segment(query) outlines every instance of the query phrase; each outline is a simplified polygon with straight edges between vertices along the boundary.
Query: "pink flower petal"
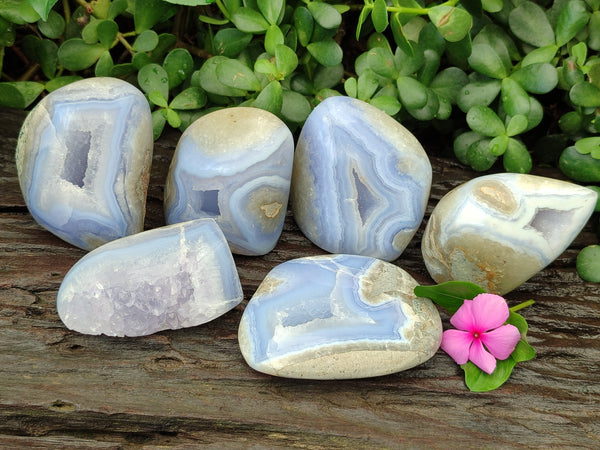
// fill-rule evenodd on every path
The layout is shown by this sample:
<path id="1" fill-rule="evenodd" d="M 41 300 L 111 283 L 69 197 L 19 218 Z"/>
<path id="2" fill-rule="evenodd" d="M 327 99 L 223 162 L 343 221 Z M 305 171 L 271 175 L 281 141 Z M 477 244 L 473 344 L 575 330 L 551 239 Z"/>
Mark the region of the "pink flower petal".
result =
<path id="1" fill-rule="evenodd" d="M 469 331 L 469 332 L 473 331 L 474 326 L 472 308 L 473 300 L 465 300 L 463 304 L 455 313 L 450 319 L 450 323 L 456 328 L 460 330 Z"/>
<path id="2" fill-rule="evenodd" d="M 500 360 L 506 360 L 514 350 L 521 337 L 518 329 L 513 325 L 507 324 L 488 332 L 481 334 L 481 340 L 490 353 L 496 358 Z"/>
<path id="3" fill-rule="evenodd" d="M 470 351 L 469 358 L 472 362 L 486 373 L 491 374 L 495 370 L 496 366 L 496 359 L 488 352 L 484 349 L 483 345 L 479 339 L 476 339 L 471 346 Z"/>
<path id="4" fill-rule="evenodd" d="M 474 326 L 477 328 L 477 331 L 484 332 L 498 327 L 504 324 L 509 316 L 509 308 L 504 298 L 494 294 L 483 293 L 478 295 L 473 299 L 472 310 Z"/>
<path id="5" fill-rule="evenodd" d="M 465 364 L 469 358 L 469 350 L 473 341 L 472 334 L 465 331 L 452 329 L 444 331 L 442 338 L 441 348 L 447 353 L 459 364 Z"/>

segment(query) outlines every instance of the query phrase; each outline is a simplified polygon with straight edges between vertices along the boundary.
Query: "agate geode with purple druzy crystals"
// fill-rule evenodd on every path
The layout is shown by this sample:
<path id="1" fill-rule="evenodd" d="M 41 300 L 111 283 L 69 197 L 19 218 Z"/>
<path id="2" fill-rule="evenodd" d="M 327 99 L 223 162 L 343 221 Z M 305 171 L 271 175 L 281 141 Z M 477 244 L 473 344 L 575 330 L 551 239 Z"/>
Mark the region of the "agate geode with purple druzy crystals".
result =
<path id="1" fill-rule="evenodd" d="M 413 135 L 395 120 L 377 108 L 359 100 L 346 97 L 330 97 L 318 105 L 309 116 L 300 135 L 295 154 L 292 182 L 291 201 L 295 220 L 304 234 L 315 244 L 332 253 L 346 253 L 370 256 L 390 261 L 398 257 L 413 237 L 423 218 L 432 180 L 432 169 L 424 149 Z"/>
<path id="2" fill-rule="evenodd" d="M 91 78 L 70 84 L 49 94 L 30 112 L 23 124 L 17 144 L 16 159 L 20 186 L 29 211 L 38 223 L 64 240 L 83 249 L 90 250 L 112 240 L 142 231 L 144 219 L 147 187 L 153 147 L 151 116 L 148 102 L 140 91 L 127 82 L 113 78 Z"/>
<path id="3" fill-rule="evenodd" d="M 222 232 L 212 219 L 200 219 L 151 230 L 110 242 L 89 253 L 74 265 L 64 278 L 57 296 L 57 310 L 62 321 L 70 329 L 87 334 L 103 334 L 113 336 L 138 336 L 151 334 L 163 330 L 196 326 L 214 319 L 230 310 L 242 301 L 243 293 L 233 258 Z"/>

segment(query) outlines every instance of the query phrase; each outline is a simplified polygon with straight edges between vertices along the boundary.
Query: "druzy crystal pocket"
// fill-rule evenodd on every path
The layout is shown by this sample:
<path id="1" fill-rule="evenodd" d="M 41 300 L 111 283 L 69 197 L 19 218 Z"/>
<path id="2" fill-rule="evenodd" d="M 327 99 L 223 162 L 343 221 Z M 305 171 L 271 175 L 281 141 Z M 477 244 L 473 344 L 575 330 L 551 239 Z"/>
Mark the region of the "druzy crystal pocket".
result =
<path id="1" fill-rule="evenodd" d="M 30 112 L 23 124 L 17 145 L 16 158 L 20 187 L 29 210 L 38 223 L 64 240 L 88 251 L 108 241 L 142 231 L 145 212 L 146 196 L 153 147 L 151 116 L 148 102 L 140 91 L 127 82 L 112 78 L 91 78 L 70 84 L 49 94 Z"/>
<path id="2" fill-rule="evenodd" d="M 331 97 L 319 104 L 309 116 L 301 132 L 295 153 L 291 199 L 294 217 L 301 230 L 313 243 L 332 253 L 349 253 L 375 257 L 389 261 L 396 259 L 405 248 L 422 222 L 432 181 L 432 169 L 424 149 L 413 135 L 395 120 L 377 108 L 358 100 L 346 97 Z"/>
<path id="3" fill-rule="evenodd" d="M 165 188 L 165 213 L 168 224 L 198 218 L 214 218 L 220 226 L 234 253 L 249 255 L 264 255 L 274 248 L 281 233 L 288 203 L 294 146 L 292 134 L 285 124 L 273 114 L 260 109 L 244 107 L 235 107 L 208 113 L 189 126 L 181 137 L 172 161 Z"/>
<path id="4" fill-rule="evenodd" d="M 212 219 L 201 219 L 155 229 L 110 242 L 89 253 L 74 265 L 63 280 L 57 298 L 57 307 L 60 318 L 68 328 L 85 334 L 103 334 L 113 336 L 138 336 L 151 334 L 163 330 L 196 326 L 214 319 L 227 312 L 241 302 L 243 295 L 240 282 L 232 256 L 222 232 Z"/>
<path id="5" fill-rule="evenodd" d="M 430 300 L 416 297 L 413 292 L 417 282 L 400 268 L 392 264 L 368 257 L 352 255 L 329 255 L 291 260 L 276 267 L 267 275 L 246 307 L 240 323 L 238 336 L 241 351 L 248 364 L 257 371 L 284 377 L 318 379 L 341 379 L 367 377 L 389 374 L 418 365 L 433 356 L 441 343 L 442 329 L 439 313 Z"/>
<path id="6" fill-rule="evenodd" d="M 553 261 L 565 250 L 585 225 L 592 213 L 596 202 L 597 194 L 590 189 L 563 181 L 530 175 L 503 173 L 476 178 L 452 190 L 441 199 L 433 211 L 425 229 L 422 242 L 422 252 L 427 269 L 434 280 L 439 283 L 451 280 L 469 281 L 479 285 L 488 292 L 504 294 L 517 287 Z"/>

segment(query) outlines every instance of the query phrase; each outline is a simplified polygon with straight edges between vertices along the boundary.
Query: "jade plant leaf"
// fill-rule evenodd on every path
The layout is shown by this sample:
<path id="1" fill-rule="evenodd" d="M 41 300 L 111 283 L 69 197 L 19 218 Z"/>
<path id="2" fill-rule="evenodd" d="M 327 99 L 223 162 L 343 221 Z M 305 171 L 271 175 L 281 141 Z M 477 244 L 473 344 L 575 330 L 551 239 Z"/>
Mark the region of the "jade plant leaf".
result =
<path id="1" fill-rule="evenodd" d="M 246 48 L 251 41 L 253 35 L 250 33 L 246 33 L 235 28 L 226 28 L 218 30 L 213 39 L 214 52 L 216 55 L 220 55 L 232 58 L 237 56 L 240 52 Z"/>
<path id="2" fill-rule="evenodd" d="M 283 96 L 283 91 L 280 83 L 276 80 L 271 82 L 264 88 L 253 102 L 252 106 L 265 110 L 277 115 L 279 114 L 282 108 Z"/>
<path id="3" fill-rule="evenodd" d="M 546 62 L 539 63 L 533 63 L 522 67 L 510 75 L 510 78 L 517 82 L 528 92 L 536 94 L 544 94 L 553 90 L 558 85 L 558 75 L 555 66 Z"/>
<path id="4" fill-rule="evenodd" d="M 260 12 L 248 7 L 241 7 L 231 16 L 231 20 L 240 31 L 256 34 L 266 32 L 270 25 Z"/>
<path id="5" fill-rule="evenodd" d="M 74 38 L 66 41 L 58 48 L 58 58 L 60 62 L 67 70 L 78 71 L 85 69 L 93 65 L 105 51 L 104 46 L 99 43 L 93 44 L 88 44 L 79 38 Z"/>
<path id="6" fill-rule="evenodd" d="M 499 55 L 494 48 L 487 44 L 473 44 L 472 48 L 472 52 L 468 59 L 468 61 L 472 68 L 478 72 L 491 78 L 502 79 L 508 76 L 510 68 L 506 63 L 506 60 Z"/>
<path id="7" fill-rule="evenodd" d="M 153 30 L 146 30 L 140 33 L 134 42 L 132 48 L 137 52 L 148 52 L 154 50 L 157 46 L 159 42 L 159 38 L 157 33 Z"/>
<path id="8" fill-rule="evenodd" d="M 586 81 L 582 81 L 576 84 L 569 90 L 569 98 L 576 105 L 584 107 L 592 107 L 592 108 L 600 106 L 600 87 Z"/>
<path id="9" fill-rule="evenodd" d="M 340 46 L 332 39 L 320 41 L 310 43 L 307 47 L 307 49 L 312 56 L 322 65 L 331 67 L 337 65 L 342 62 L 343 52 Z"/>
<path id="10" fill-rule="evenodd" d="M 490 107 L 477 105 L 469 109 L 466 116 L 467 123 L 472 130 L 477 132 L 484 136 L 494 137 L 504 133 L 505 129 L 503 122 Z"/>
<path id="11" fill-rule="evenodd" d="M 555 29 L 556 29 L 556 44 L 559 46 L 563 46 L 573 38 L 587 23 L 590 17 L 590 13 L 587 10 L 585 2 L 581 0 L 571 0 L 565 2 L 559 13 Z"/>
<path id="12" fill-rule="evenodd" d="M 553 44 L 555 43 L 555 36 L 551 25 L 543 9 L 538 5 L 530 1 L 525 1 L 510 12 L 508 19 L 510 30 L 521 40 L 536 47 L 541 47 Z"/>
<path id="13" fill-rule="evenodd" d="M 445 40 L 452 42 L 456 42 L 462 40 L 468 33 L 472 26 L 472 17 L 466 10 L 452 6 L 442 5 L 430 7 L 428 14 L 431 20 Z"/>
<path id="14" fill-rule="evenodd" d="M 385 0 L 375 0 L 373 6 L 371 17 L 373 25 L 376 31 L 380 33 L 384 31 L 388 27 L 389 21 L 387 9 L 387 5 Z"/>
<path id="15" fill-rule="evenodd" d="M 138 83 L 142 90 L 148 94 L 153 91 L 158 91 L 167 100 L 169 93 L 169 84 L 168 75 L 164 68 L 157 64 L 152 63 L 141 68 L 138 73 Z"/>
<path id="16" fill-rule="evenodd" d="M 576 265 L 578 273 L 584 280 L 597 283 L 600 283 L 600 245 L 589 245 L 581 250 L 577 258 Z"/>
<path id="17" fill-rule="evenodd" d="M 575 144 L 575 147 L 579 153 L 584 154 L 589 154 L 595 159 L 600 159 L 600 136 L 595 136 L 593 137 L 588 137 L 579 139 Z"/>
<path id="18" fill-rule="evenodd" d="M 305 7 L 297 7 L 294 11 L 293 19 L 295 28 L 297 32 L 298 40 L 302 46 L 306 47 L 310 42 L 313 33 L 314 27 L 314 19 L 312 15 L 309 10 Z"/>
<path id="19" fill-rule="evenodd" d="M 179 9 L 177 5 L 172 4 L 159 0 L 133 0 L 133 12 L 135 28 L 135 32 L 139 34 L 144 31 L 153 28 L 153 26 L 168 19 L 174 15 Z"/>
<path id="20" fill-rule="evenodd" d="M 37 23 L 39 31 L 45 36 L 51 39 L 58 39 L 62 34 L 65 28 L 65 21 L 61 15 L 55 11 L 51 10 L 46 20 L 41 19 Z"/>
<path id="21" fill-rule="evenodd" d="M 247 66 L 241 62 L 235 59 L 224 59 L 216 68 L 216 74 L 221 83 L 227 86 L 244 91 L 258 91 L 261 89 L 261 85 L 258 79 L 252 70 Z"/>
<path id="22" fill-rule="evenodd" d="M 532 159 L 525 145 L 520 141 L 511 137 L 509 140 L 507 148 L 503 156 L 503 166 L 507 172 L 518 173 L 530 173 L 532 166 Z"/>
<path id="23" fill-rule="evenodd" d="M 279 19 L 285 7 L 285 0 L 257 0 L 257 5 L 259 10 L 262 14 L 265 19 L 272 25 L 276 25 L 279 21 Z"/>
<path id="24" fill-rule="evenodd" d="M 284 90 L 283 93 L 281 111 L 281 116 L 287 121 L 294 123 L 303 123 L 311 112 L 311 105 L 305 96 L 293 91 L 288 90 Z"/>
<path id="25" fill-rule="evenodd" d="M 44 90 L 44 85 L 41 83 L 29 81 L 20 81 L 16 82 L 4 82 L 0 83 L 0 103 L 4 106 L 21 109 L 24 109 L 30 105 Z"/>
<path id="26" fill-rule="evenodd" d="M 201 89 L 197 87 L 189 87 L 177 95 L 171 102 L 169 106 L 170 108 L 178 110 L 190 110 L 202 108 L 207 102 L 207 97 L 205 92 Z"/>
<path id="27" fill-rule="evenodd" d="M 46 21 L 52 8 L 57 2 L 59 0 L 26 0 L 31 6 L 39 15 L 42 20 Z"/>
<path id="28" fill-rule="evenodd" d="M 169 89 L 171 89 L 178 86 L 186 80 L 188 76 L 190 76 L 193 70 L 194 61 L 191 55 L 187 49 L 177 48 L 170 51 L 165 58 L 163 64 L 164 69 L 168 75 L 168 79 Z"/>
<path id="29" fill-rule="evenodd" d="M 307 4 L 307 6 L 315 21 L 321 26 L 326 29 L 336 29 L 340 26 L 342 19 L 340 12 L 334 7 L 326 3 L 313 1 Z"/>

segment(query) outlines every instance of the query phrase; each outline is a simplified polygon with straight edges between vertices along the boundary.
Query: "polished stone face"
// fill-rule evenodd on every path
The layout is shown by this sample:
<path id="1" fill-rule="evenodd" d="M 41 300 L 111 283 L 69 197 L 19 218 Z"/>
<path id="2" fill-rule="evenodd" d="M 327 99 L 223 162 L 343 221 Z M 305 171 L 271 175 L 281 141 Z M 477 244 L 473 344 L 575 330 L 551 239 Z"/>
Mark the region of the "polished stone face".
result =
<path id="1" fill-rule="evenodd" d="M 331 97 L 319 104 L 308 118 L 301 132 L 295 154 L 291 200 L 294 217 L 301 230 L 313 243 L 332 253 L 344 253 L 370 256 L 389 261 L 396 259 L 411 240 L 422 221 L 431 185 L 432 170 L 425 152 L 415 137 L 399 123 L 377 108 L 358 100 L 346 97 Z"/>
<path id="2" fill-rule="evenodd" d="M 186 129 L 179 142 L 171 165 L 166 184 L 164 205 L 167 223 L 175 223 L 196 218 L 214 218 L 223 231 L 234 253 L 249 255 L 264 255 L 274 248 L 281 233 L 287 209 L 294 149 L 292 134 L 285 124 L 273 114 L 256 108 L 234 107 L 213 112 L 203 116 Z"/>
<path id="3" fill-rule="evenodd" d="M 74 265 L 62 282 L 57 299 L 57 308 L 60 318 L 68 328 L 85 334 L 117 336 L 139 336 L 151 334 L 163 330 L 196 326 L 215 319 L 233 308 L 243 300 L 243 294 L 240 282 L 232 256 L 222 232 L 212 219 L 197 220 L 155 229 L 110 242 L 89 253 Z"/>
<path id="4" fill-rule="evenodd" d="M 554 260 L 567 248 L 585 225 L 593 211 L 597 195 L 594 191 L 571 183 L 537 176 L 503 173 L 476 178 L 452 190 L 441 199 L 432 213 L 425 230 L 422 242 L 422 254 L 428 270 L 434 280 L 439 283 L 451 280 L 469 281 L 477 284 L 487 291 L 502 295 L 516 288 Z"/>
<path id="5" fill-rule="evenodd" d="M 416 297 L 413 292 L 417 282 L 399 267 L 373 258 L 353 255 L 329 255 L 296 259 L 275 267 L 266 277 L 246 307 L 240 323 L 238 336 L 241 351 L 248 364 L 257 371 L 282 377 L 320 379 L 341 379 L 367 377 L 389 374 L 413 367 L 429 359 L 437 350 L 441 341 L 442 327 L 437 310 L 430 300 Z"/>
<path id="6" fill-rule="evenodd" d="M 148 103 L 143 94 L 129 83 L 114 78 L 91 78 L 70 84 L 49 94 L 30 112 L 23 124 L 17 144 L 16 159 L 20 184 L 26 204 L 35 220 L 51 232 L 70 243 L 88 251 L 109 241 L 142 231 L 145 212 L 146 195 L 153 148 L 151 117 Z"/>

